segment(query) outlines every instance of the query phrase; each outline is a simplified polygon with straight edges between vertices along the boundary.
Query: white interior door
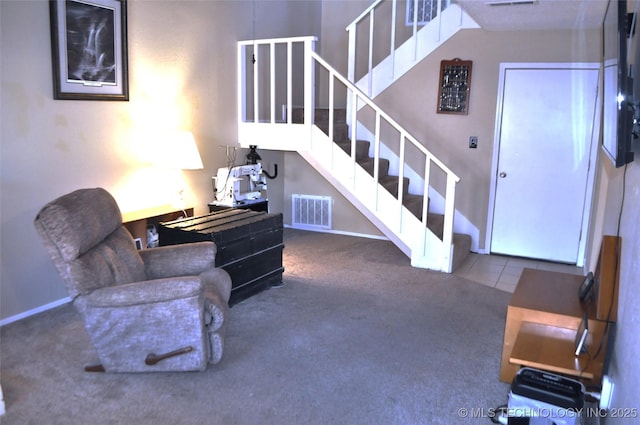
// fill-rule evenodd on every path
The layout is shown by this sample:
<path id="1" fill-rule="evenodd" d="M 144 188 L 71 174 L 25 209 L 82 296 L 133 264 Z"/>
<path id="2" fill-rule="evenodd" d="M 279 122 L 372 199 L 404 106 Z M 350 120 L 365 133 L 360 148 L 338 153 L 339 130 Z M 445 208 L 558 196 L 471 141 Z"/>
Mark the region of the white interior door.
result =
<path id="1" fill-rule="evenodd" d="M 598 77 L 599 68 L 524 68 L 504 69 L 502 75 L 502 111 L 499 123 L 499 149 L 495 172 L 494 205 L 491 234 L 491 252 L 496 253 L 570 263 L 577 262 L 584 210 L 592 135 L 595 126 Z"/>

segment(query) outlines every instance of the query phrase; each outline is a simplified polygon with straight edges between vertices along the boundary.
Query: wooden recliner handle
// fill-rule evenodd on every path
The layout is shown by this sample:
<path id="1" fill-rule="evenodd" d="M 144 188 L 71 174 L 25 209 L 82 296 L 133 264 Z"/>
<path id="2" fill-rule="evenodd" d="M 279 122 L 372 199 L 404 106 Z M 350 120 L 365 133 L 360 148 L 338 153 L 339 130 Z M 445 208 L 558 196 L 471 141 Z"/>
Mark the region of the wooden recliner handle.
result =
<path id="1" fill-rule="evenodd" d="M 149 353 L 145 359 L 145 364 L 151 366 L 155 365 L 159 362 L 165 359 L 179 355 L 185 354 L 193 351 L 193 346 L 188 346 L 163 354 L 158 355 L 154 353 Z"/>
<path id="2" fill-rule="evenodd" d="M 193 347 L 187 346 L 164 354 L 158 355 L 154 353 L 149 353 L 145 359 L 145 364 L 151 366 L 155 365 L 159 362 L 165 359 L 179 355 L 188 353 L 193 351 Z M 85 372 L 105 372 L 105 368 L 100 364 L 95 365 L 87 366 L 85 368 Z"/>

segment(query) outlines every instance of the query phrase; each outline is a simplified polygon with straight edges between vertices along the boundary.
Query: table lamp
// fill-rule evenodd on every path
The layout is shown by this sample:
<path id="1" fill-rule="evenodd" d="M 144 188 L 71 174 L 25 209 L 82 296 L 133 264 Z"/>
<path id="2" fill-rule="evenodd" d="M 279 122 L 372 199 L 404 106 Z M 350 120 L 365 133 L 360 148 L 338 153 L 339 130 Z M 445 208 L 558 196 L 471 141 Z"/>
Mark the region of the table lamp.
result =
<path id="1" fill-rule="evenodd" d="M 169 167 L 185 170 L 191 170 L 202 169 L 204 168 L 202 160 L 200 155 L 192 132 L 188 131 L 180 131 L 168 139 L 167 148 L 165 159 L 169 160 Z"/>
<path id="2" fill-rule="evenodd" d="M 178 131 L 167 136 L 163 141 L 162 147 L 156 165 L 174 169 L 189 170 L 204 169 L 203 163 L 196 144 L 192 131 Z M 178 199 L 176 203 L 184 212 L 183 188 L 178 189 Z"/>

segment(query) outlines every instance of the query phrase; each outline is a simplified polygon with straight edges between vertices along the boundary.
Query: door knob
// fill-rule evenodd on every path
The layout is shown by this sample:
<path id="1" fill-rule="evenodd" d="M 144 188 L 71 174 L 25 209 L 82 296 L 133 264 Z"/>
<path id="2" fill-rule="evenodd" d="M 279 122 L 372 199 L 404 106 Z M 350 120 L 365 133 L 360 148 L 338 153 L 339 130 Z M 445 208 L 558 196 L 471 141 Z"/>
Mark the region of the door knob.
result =
<path id="1" fill-rule="evenodd" d="M 506 172 L 500 172 L 499 175 L 500 178 L 505 178 L 507 176 Z"/>

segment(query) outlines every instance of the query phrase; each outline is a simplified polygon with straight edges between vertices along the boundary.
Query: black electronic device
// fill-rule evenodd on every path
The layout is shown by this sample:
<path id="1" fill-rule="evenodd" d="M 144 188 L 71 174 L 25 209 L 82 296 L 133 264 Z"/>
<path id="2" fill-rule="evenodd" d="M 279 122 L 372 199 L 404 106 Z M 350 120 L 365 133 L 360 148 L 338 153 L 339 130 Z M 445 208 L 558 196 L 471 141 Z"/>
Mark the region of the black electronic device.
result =
<path id="1" fill-rule="evenodd" d="M 585 404 L 585 386 L 579 381 L 545 371 L 524 367 L 519 370 L 512 381 L 507 408 L 508 415 L 507 420 L 508 425 L 537 424 L 578 425 L 582 423 L 581 414 Z"/>
<path id="2" fill-rule="evenodd" d="M 604 93 L 603 128 L 603 148 L 616 167 L 620 167 L 634 160 L 634 139 L 638 136 L 640 112 L 640 97 L 634 96 L 634 80 L 632 76 L 636 73 L 640 73 L 640 62 L 637 66 L 629 67 L 631 60 L 640 54 L 638 43 L 634 40 L 632 27 L 635 22 L 634 14 L 627 14 L 627 0 L 609 0 L 603 24 Z"/>
<path id="3" fill-rule="evenodd" d="M 591 292 L 595 282 L 594 274 L 590 271 L 582 283 L 579 288 L 579 292 L 578 294 L 580 302 L 583 302 Z"/>

